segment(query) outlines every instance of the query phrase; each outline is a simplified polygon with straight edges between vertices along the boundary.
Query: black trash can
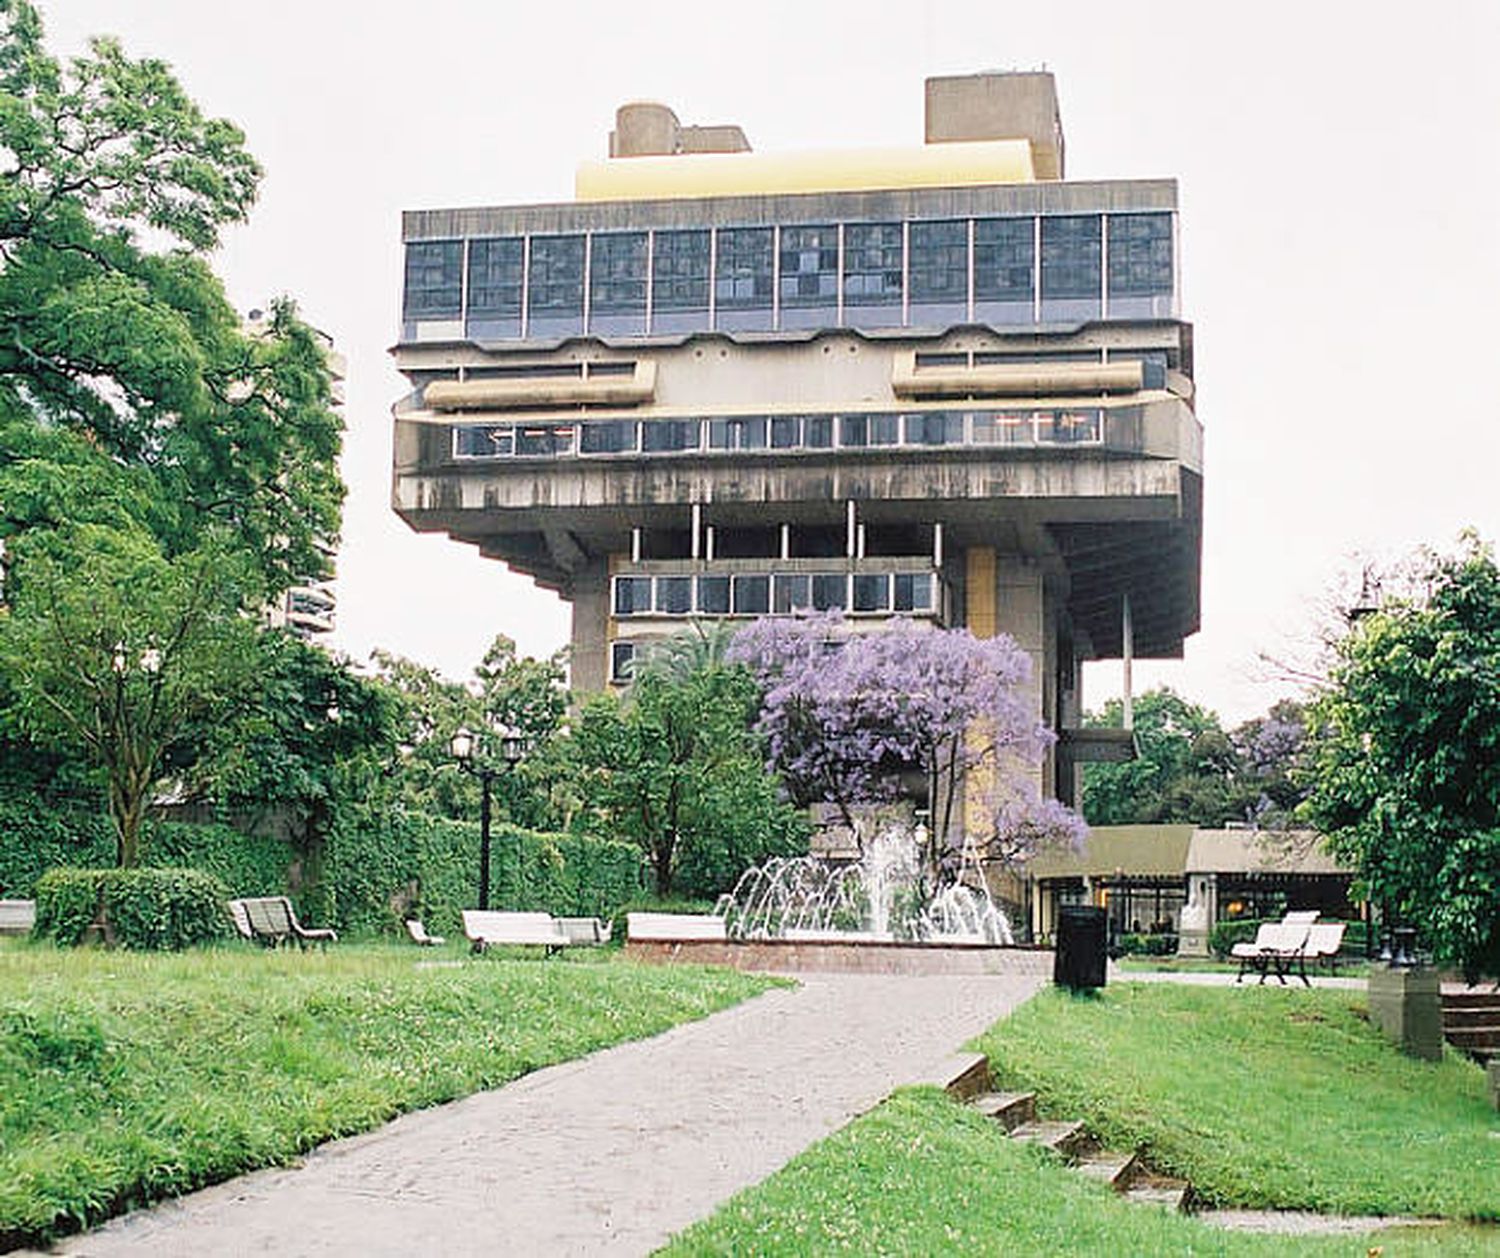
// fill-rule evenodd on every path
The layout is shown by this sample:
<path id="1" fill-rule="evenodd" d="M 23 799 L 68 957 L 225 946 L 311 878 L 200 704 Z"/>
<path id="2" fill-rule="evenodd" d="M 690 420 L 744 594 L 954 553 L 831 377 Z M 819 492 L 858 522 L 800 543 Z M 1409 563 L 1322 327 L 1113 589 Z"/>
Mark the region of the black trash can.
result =
<path id="1" fill-rule="evenodd" d="M 1104 908 L 1082 905 L 1067 905 L 1060 908 L 1055 951 L 1053 982 L 1057 985 L 1071 989 L 1102 988 L 1106 982 L 1107 913 Z"/>

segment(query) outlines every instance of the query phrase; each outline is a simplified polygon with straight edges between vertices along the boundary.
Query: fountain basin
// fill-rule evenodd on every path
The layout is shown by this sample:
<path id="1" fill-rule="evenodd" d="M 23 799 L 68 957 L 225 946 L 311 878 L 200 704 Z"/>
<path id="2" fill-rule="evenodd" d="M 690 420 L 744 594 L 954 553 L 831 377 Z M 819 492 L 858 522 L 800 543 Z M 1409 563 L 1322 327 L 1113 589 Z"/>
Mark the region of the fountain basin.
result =
<path id="1" fill-rule="evenodd" d="M 978 942 L 918 942 L 862 937 L 844 933 L 841 938 L 695 939 L 651 939 L 628 936 L 624 950 L 626 956 L 643 962 L 721 965 L 752 972 L 789 973 L 817 972 L 917 976 L 950 975 L 1052 975 L 1052 950 Z"/>

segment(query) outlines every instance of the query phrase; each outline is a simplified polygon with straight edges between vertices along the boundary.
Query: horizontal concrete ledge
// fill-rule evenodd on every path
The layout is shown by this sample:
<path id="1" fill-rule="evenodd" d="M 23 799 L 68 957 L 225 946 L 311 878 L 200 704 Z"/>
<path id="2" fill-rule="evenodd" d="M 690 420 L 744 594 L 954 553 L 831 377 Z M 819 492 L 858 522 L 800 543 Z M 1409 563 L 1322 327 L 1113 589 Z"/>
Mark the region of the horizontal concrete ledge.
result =
<path id="1" fill-rule="evenodd" d="M 746 971 L 884 974 L 911 976 L 950 975 L 1052 975 L 1053 953 L 1049 950 L 979 944 L 934 944 L 888 941 L 859 943 L 795 940 L 656 940 L 631 937 L 624 946 L 626 955 L 638 960 L 661 963 L 683 962 L 726 966 Z"/>

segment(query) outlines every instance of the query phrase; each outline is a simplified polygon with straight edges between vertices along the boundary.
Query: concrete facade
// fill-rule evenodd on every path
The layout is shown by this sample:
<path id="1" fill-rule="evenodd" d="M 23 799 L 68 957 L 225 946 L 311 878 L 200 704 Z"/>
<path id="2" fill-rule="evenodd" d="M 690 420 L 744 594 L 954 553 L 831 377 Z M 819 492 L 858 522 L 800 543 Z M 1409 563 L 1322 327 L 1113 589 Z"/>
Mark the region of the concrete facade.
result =
<path id="1" fill-rule="evenodd" d="M 926 149 L 779 166 L 765 195 L 742 191 L 760 169 L 737 127 L 684 128 L 666 106 L 636 103 L 619 112 L 603 177 L 591 173 L 590 198 L 564 204 L 417 211 L 405 214 L 406 290 L 396 361 L 413 388 L 395 407 L 393 507 L 413 527 L 470 543 L 572 601 L 572 684 L 583 691 L 625 680 L 633 653 L 693 618 L 836 609 L 873 626 L 893 615 L 1014 636 L 1033 658 L 1035 710 L 1062 735 L 1042 784 L 1067 799 L 1089 743 L 1069 735 L 1081 715 L 1080 660 L 1177 656 L 1198 625 L 1203 435 L 1194 410 L 1192 327 L 1179 318 L 1175 183 L 1169 180 L 1063 182 L 1062 131 L 1050 74 L 965 76 L 928 82 Z M 994 182 L 930 173 L 970 161 Z M 631 194 L 597 200 L 615 170 Z"/>

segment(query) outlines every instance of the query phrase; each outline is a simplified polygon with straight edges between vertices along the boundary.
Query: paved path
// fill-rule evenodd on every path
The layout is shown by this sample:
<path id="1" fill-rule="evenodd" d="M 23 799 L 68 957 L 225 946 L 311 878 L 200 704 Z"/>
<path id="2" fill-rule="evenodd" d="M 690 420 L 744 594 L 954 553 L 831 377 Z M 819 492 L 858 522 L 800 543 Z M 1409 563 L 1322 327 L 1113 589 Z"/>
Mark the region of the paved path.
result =
<path id="1" fill-rule="evenodd" d="M 1043 976 L 905 977 L 807 974 L 796 990 L 777 990 L 703 1021 L 532 1074 L 504 1088 L 399 1119 L 376 1132 L 323 1147 L 297 1168 L 257 1173 L 115 1222 L 60 1246 L 61 1252 L 86 1255 L 395 1254 L 645 1254 L 741 1188 L 768 1176 L 803 1148 L 879 1102 L 894 1086 L 930 1077 L 943 1058 L 1040 988 Z"/>

